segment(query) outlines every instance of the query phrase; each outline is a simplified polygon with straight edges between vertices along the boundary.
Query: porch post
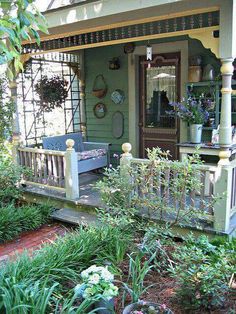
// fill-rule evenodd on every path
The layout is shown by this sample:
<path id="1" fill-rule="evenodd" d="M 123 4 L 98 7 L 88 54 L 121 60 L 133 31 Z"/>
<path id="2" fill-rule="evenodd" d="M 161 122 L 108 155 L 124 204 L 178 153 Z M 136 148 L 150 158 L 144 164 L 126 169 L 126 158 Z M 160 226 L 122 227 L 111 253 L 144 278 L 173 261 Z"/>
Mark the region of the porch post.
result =
<path id="1" fill-rule="evenodd" d="M 236 37 L 236 0 L 225 0 L 220 7 L 220 25 L 219 50 L 219 54 L 222 64 L 221 68 L 222 82 L 222 94 L 221 109 L 220 128 L 219 141 L 221 149 L 219 155 L 220 159 L 219 164 L 221 165 L 225 165 L 229 164 L 229 160 L 230 154 L 229 147 L 232 143 L 231 118 L 231 96 L 232 90 L 231 85 L 233 69 L 232 61 L 236 55 L 236 47 L 235 43 Z"/>
<path id="2" fill-rule="evenodd" d="M 13 146 L 12 149 L 12 155 L 14 163 L 18 164 L 18 148 L 20 144 L 20 132 L 19 119 L 19 115 L 17 103 L 17 85 L 16 78 L 13 79 L 13 80 L 9 82 L 9 86 L 10 90 L 11 100 L 14 106 L 13 121 L 12 132 L 13 130 L 12 141 Z"/>
<path id="3" fill-rule="evenodd" d="M 127 172 L 127 168 L 129 167 L 131 159 L 133 158 L 132 154 L 130 153 L 132 149 L 132 147 L 130 143 L 125 143 L 122 145 L 122 149 L 124 153 L 121 156 L 120 162 L 121 174 L 122 177 L 129 177 L 129 174 Z"/>
<path id="4" fill-rule="evenodd" d="M 66 141 L 67 149 L 65 155 L 65 180 L 66 198 L 72 200 L 79 198 L 79 185 L 78 164 L 78 157 L 73 147 L 75 143 L 73 139 L 69 139 Z"/>
<path id="5" fill-rule="evenodd" d="M 233 70 L 233 64 L 232 66 L 233 58 L 228 58 L 226 59 L 221 59 L 222 64 L 221 68 L 222 82 L 222 87 L 221 91 L 222 95 L 221 107 L 221 111 L 219 136 L 219 140 L 221 149 L 219 155 L 220 159 L 219 164 L 224 165 L 228 164 L 229 162 L 230 153 L 229 148 L 232 142 L 231 118 L 231 96 L 232 90 L 231 85 Z"/>

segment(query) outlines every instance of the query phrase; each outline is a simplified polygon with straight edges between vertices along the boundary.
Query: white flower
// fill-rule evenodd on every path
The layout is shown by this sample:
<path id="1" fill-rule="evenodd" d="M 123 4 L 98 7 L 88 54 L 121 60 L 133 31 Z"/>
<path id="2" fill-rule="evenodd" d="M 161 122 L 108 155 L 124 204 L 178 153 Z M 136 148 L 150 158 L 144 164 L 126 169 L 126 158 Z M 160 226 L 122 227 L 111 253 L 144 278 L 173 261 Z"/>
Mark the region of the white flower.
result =
<path id="1" fill-rule="evenodd" d="M 90 273 L 95 272 L 97 268 L 96 265 L 93 265 L 91 266 L 85 270 L 81 272 L 81 276 L 83 279 L 87 279 Z"/>
<path id="2" fill-rule="evenodd" d="M 88 283 L 91 284 L 98 284 L 100 280 L 100 278 L 99 274 L 96 273 L 91 275 L 88 277 Z"/>
<path id="3" fill-rule="evenodd" d="M 109 272 L 106 268 L 103 268 L 101 272 L 101 276 L 103 280 L 104 279 L 106 281 L 113 281 L 114 279 L 114 275 Z"/>

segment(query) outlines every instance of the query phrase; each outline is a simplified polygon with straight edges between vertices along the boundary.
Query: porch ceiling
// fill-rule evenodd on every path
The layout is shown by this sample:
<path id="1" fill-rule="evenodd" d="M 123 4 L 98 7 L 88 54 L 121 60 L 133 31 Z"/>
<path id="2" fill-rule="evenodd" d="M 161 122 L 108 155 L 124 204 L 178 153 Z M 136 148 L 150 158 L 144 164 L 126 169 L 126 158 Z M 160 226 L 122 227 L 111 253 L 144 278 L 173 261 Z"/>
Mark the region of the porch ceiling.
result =
<path id="1" fill-rule="evenodd" d="M 160 20 L 153 20 L 143 23 L 125 25 L 107 29 L 102 29 L 74 35 L 46 40 L 42 40 L 39 48 L 36 43 L 24 44 L 24 54 L 38 54 L 44 51 L 65 51 L 82 49 L 97 46 L 104 46 L 124 42 L 139 41 L 147 38 L 149 39 L 187 34 L 193 34 L 191 33 L 202 31 L 202 29 L 214 30 L 219 28 L 219 10 L 213 10 L 215 11 L 199 13 L 176 17 L 173 17 Z"/>

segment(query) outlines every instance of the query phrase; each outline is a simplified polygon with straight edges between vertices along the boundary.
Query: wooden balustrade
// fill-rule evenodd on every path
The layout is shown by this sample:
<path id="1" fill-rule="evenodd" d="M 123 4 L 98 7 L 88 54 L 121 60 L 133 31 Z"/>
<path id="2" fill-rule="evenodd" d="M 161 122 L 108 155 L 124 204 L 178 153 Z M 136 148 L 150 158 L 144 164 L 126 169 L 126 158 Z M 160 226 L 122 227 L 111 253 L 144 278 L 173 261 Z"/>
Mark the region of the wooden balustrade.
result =
<path id="1" fill-rule="evenodd" d="M 25 147 L 18 147 L 18 160 L 19 164 L 27 169 L 29 169 L 29 173 L 25 173 L 25 178 L 26 183 L 36 184 L 53 189 L 59 189 L 66 193 L 66 198 L 71 200 L 75 200 L 79 198 L 79 189 L 78 166 L 78 158 L 77 154 L 74 149 L 74 140 L 70 139 L 66 141 L 67 151 L 59 151 L 42 149 Z"/>
<path id="2" fill-rule="evenodd" d="M 47 150 L 43 149 L 31 148 L 26 147 L 22 148 L 18 148 L 19 160 L 19 164 L 25 168 L 29 169 L 29 173 L 26 174 L 24 179 L 29 182 L 36 183 L 52 187 L 59 188 L 65 188 L 65 152 Z"/>
<path id="3" fill-rule="evenodd" d="M 176 209 L 180 207 L 183 209 L 190 206 L 203 210 L 206 209 L 208 215 L 213 215 L 213 208 L 208 204 L 212 203 L 214 192 L 214 185 L 216 177 L 217 167 L 202 165 L 196 166 L 196 174 L 199 178 L 199 186 L 198 190 L 193 190 L 189 193 L 182 191 L 182 196 L 181 200 L 178 200 L 171 189 L 171 183 L 178 177 L 179 173 L 172 167 L 172 163 L 164 162 L 160 162 L 160 164 L 156 164 L 154 170 L 151 160 L 145 159 L 131 158 L 129 164 L 132 168 L 136 168 L 136 171 L 132 172 L 133 177 L 131 179 L 135 186 L 135 193 L 141 198 L 151 198 L 155 194 L 163 199 L 163 205 L 175 208 Z M 139 171 L 143 164 L 145 167 L 145 177 L 140 177 Z M 136 186 L 135 182 L 138 182 Z"/>
<path id="4" fill-rule="evenodd" d="M 136 186 L 134 191 L 139 197 L 148 199 L 154 193 L 162 197 L 163 202 L 163 206 L 168 206 L 174 209 L 180 208 L 184 210 L 186 206 L 191 206 L 196 209 L 203 209 L 207 214 L 207 219 L 213 221 L 214 230 L 221 232 L 229 232 L 231 219 L 236 213 L 236 158 L 232 154 L 230 161 L 226 165 L 219 163 L 215 166 L 205 165 L 197 165 L 195 174 L 199 179 L 201 183 L 198 190 L 189 191 L 189 193 L 183 193 L 186 191 L 183 191 L 181 200 L 174 197 L 174 193 L 170 188 L 170 181 L 178 175 L 178 171 L 170 167 L 165 161 L 166 167 L 160 167 L 162 173 L 158 174 L 158 169 L 154 170 L 155 175 L 154 177 L 150 167 L 150 173 L 144 178 L 137 174 L 139 185 Z M 128 143 L 126 143 L 121 146 L 124 153 L 121 158 L 121 174 L 125 176 L 131 177 L 125 166 L 140 167 L 140 165 L 148 167 L 151 161 L 147 159 L 143 159 L 133 158 L 131 152 L 132 146 Z M 129 178 L 134 182 L 135 178 Z M 154 185 L 152 184 L 153 180 L 156 180 Z M 160 184 L 158 187 L 158 176 Z M 158 167 L 158 163 L 154 166 Z"/>

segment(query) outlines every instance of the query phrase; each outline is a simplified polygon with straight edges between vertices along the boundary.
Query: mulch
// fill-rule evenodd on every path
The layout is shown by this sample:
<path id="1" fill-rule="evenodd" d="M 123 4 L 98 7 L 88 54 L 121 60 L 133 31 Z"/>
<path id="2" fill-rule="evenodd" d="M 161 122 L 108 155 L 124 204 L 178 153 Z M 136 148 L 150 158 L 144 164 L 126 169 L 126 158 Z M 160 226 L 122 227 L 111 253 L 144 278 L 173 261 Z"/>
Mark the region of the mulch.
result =
<path id="1" fill-rule="evenodd" d="M 153 268 L 146 277 L 144 283 L 144 287 L 150 287 L 141 297 L 142 300 L 156 303 L 161 304 L 165 304 L 167 308 L 171 309 L 174 314 L 213 314 L 236 314 L 236 292 L 229 295 L 228 300 L 223 309 L 207 311 L 199 310 L 201 311 L 194 311 L 184 310 L 182 305 L 177 298 L 176 295 L 177 282 L 175 278 L 173 278 L 166 272 L 159 272 Z M 122 275 L 122 281 L 127 282 L 129 263 L 128 256 L 120 266 Z M 123 293 L 122 291 L 116 299 L 115 306 L 115 314 L 122 314 L 123 312 L 122 301 L 123 303 Z M 125 301 L 125 305 L 132 303 L 130 297 L 128 296 Z M 168 247 L 169 253 L 173 250 L 173 247 Z M 122 285 L 118 284 L 121 292 L 122 290 Z M 176 245 L 180 245 L 182 244 L 177 242 Z"/>

